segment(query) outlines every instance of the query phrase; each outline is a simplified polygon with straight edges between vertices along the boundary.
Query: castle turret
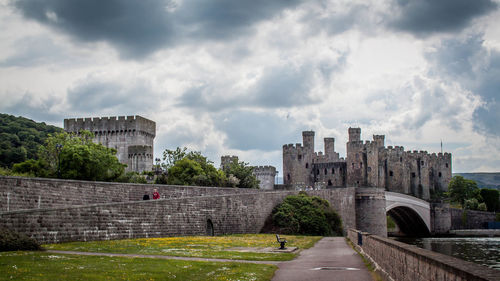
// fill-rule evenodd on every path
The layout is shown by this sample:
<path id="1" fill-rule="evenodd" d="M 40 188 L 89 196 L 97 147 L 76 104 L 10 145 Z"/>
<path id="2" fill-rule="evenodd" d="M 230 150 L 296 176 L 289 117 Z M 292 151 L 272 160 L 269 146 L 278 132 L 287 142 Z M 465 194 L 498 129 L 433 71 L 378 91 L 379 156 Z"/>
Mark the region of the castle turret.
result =
<path id="1" fill-rule="evenodd" d="M 355 142 L 360 141 L 361 131 L 361 129 L 359 128 L 349 128 L 348 130 L 349 138 L 349 142 Z"/>
<path id="2" fill-rule="evenodd" d="M 385 135 L 373 135 L 373 140 L 379 148 L 381 147 L 385 147 Z"/>
<path id="3" fill-rule="evenodd" d="M 335 151 L 334 149 L 334 145 L 335 139 L 333 138 L 324 138 L 324 145 L 325 155 L 330 156 L 330 155 L 334 155 Z"/>
<path id="4" fill-rule="evenodd" d="M 313 131 L 304 131 L 302 132 L 303 140 L 303 147 L 307 150 L 314 152 L 314 140 L 315 132 Z"/>

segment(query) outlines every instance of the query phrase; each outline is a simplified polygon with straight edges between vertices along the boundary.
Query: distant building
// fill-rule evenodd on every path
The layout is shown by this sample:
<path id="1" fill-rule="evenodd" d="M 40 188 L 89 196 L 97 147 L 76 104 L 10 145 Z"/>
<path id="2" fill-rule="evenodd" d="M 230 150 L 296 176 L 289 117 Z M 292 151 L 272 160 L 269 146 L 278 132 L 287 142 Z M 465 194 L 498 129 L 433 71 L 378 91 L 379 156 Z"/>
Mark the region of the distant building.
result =
<path id="1" fill-rule="evenodd" d="M 361 141 L 361 128 L 348 128 L 349 140 L 346 145 L 347 157 L 341 159 L 334 149 L 334 138 L 324 138 L 324 153 L 314 151 L 314 131 L 303 131 L 303 144 L 288 144 L 283 146 L 283 176 L 284 184 L 296 188 L 312 187 L 319 188 L 355 186 L 385 188 L 386 190 L 408 194 L 428 200 L 432 191 L 447 191 L 447 187 L 452 176 L 451 171 L 451 153 L 430 153 L 423 151 L 404 151 L 403 147 L 398 146 L 394 147 L 390 146 L 386 147 L 384 143 L 385 135 L 374 135 L 372 141 Z"/>
<path id="2" fill-rule="evenodd" d="M 88 118 L 64 119 L 64 131 L 79 134 L 81 130 L 87 130 L 94 134 L 94 141 L 103 145 L 117 150 L 117 157 L 120 162 L 127 165 L 126 171 L 134 171 L 140 173 L 144 171 L 151 171 L 153 166 L 153 143 L 156 133 L 156 126 L 155 122 L 139 116 L 121 116 L 117 117 L 101 117 Z"/>

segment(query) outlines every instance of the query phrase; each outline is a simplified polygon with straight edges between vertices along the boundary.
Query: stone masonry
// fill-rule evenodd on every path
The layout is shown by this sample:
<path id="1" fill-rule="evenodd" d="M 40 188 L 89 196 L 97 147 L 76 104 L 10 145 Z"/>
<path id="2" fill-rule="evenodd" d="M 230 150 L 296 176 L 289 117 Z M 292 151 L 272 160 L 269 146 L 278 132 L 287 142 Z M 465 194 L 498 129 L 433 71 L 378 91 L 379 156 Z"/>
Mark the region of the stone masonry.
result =
<path id="1" fill-rule="evenodd" d="M 155 122 L 139 116 L 121 116 L 117 117 L 103 117 L 68 119 L 64 119 L 64 131 L 77 134 L 82 130 L 87 130 L 94 134 L 94 141 L 103 145 L 117 150 L 117 157 L 120 162 L 127 165 L 126 171 L 144 172 L 143 171 L 152 171 L 154 150 L 153 142 L 156 134 L 156 126 Z"/>
<path id="2" fill-rule="evenodd" d="M 42 243 L 53 243 L 67 241 L 80 241 L 188 235 L 206 235 L 208 224 L 213 225 L 214 235 L 237 233 L 258 233 L 274 207 L 288 195 L 297 194 L 299 191 L 267 191 L 256 189 L 221 188 L 213 187 L 165 186 L 158 185 L 110 183 L 11 177 L 0 177 L 0 228 L 7 228 L 30 236 Z M 328 200 L 342 218 L 344 227 L 355 227 L 355 211 L 354 188 L 310 191 L 310 195 L 315 195 Z M 150 193 L 153 188 L 158 188 L 161 194 L 161 200 L 141 200 L 145 191 Z"/>
<path id="3" fill-rule="evenodd" d="M 405 151 L 403 147 L 398 146 L 394 147 L 390 146 L 386 147 L 384 143 L 385 135 L 374 135 L 372 141 L 361 141 L 361 128 L 348 128 L 349 139 L 346 145 L 347 156 L 344 160 L 334 149 L 334 138 L 324 138 L 324 153 L 314 151 L 314 131 L 303 131 L 303 144 L 288 144 L 283 146 L 283 168 L 284 184 L 291 186 L 296 189 L 307 187 L 323 188 L 352 186 L 365 187 L 379 187 L 389 191 L 402 193 L 428 200 L 432 192 L 440 192 L 447 191 L 447 186 L 452 177 L 451 168 L 451 153 L 430 153 L 426 151 Z"/>

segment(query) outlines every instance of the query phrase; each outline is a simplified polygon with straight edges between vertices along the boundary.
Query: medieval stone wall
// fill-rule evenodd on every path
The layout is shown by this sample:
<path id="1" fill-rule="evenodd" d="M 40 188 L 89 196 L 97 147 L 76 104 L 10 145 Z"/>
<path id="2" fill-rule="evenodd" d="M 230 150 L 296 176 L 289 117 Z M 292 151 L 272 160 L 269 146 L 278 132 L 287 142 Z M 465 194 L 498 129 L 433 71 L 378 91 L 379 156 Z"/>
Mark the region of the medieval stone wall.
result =
<path id="1" fill-rule="evenodd" d="M 40 209 L 101 203 L 124 202 L 141 200 L 145 192 L 152 198 L 153 189 L 157 188 L 162 198 L 173 198 L 212 195 L 243 194 L 259 192 L 255 189 L 222 188 L 216 187 L 204 187 L 161 185 L 118 183 L 99 182 L 35 178 L 10 177 L 0 176 L 0 212 L 30 209 Z"/>
<path id="2" fill-rule="evenodd" d="M 274 207 L 288 195 L 299 193 L 295 191 L 286 191 L 274 192 L 249 189 L 149 185 L 145 184 L 124 184 L 29 178 L 0 177 L 0 192 L 1 196 L 0 207 L 0 228 L 7 228 L 26 234 L 44 243 L 147 237 L 190 235 L 205 235 L 208 219 L 213 223 L 214 235 L 236 233 L 258 233 Z M 307 193 L 327 199 L 343 220 L 344 228 L 355 227 L 355 211 L 354 188 L 335 189 L 311 191 Z M 163 199 L 142 201 L 143 191 L 150 191 L 154 188 L 159 189 Z M 8 201 L 11 208 L 8 212 L 6 205 Z"/>
<path id="3" fill-rule="evenodd" d="M 121 163 L 128 165 L 127 171 L 134 171 L 139 172 L 152 170 L 153 162 L 153 152 L 154 148 L 153 143 L 156 133 L 156 126 L 155 122 L 139 116 L 121 116 L 116 117 L 64 119 L 64 128 L 66 132 L 78 133 L 82 130 L 91 131 L 94 135 L 94 141 L 102 144 L 107 147 L 117 149 L 117 157 Z M 131 150 L 130 147 L 136 147 Z"/>
<path id="4" fill-rule="evenodd" d="M 446 255 L 419 248 L 413 245 L 410 245 L 368 233 L 361 232 L 350 229 L 347 236 L 357 249 L 372 262 L 376 264 L 376 271 L 380 273 L 384 280 L 419 281 L 444 281 L 467 280 L 499 280 L 497 270 L 466 261 Z"/>
<path id="5" fill-rule="evenodd" d="M 496 215 L 494 212 L 489 212 L 469 210 L 458 209 L 454 208 L 450 208 L 451 222 L 451 230 L 468 229 L 482 229 L 486 228 L 484 223 L 495 221 Z"/>

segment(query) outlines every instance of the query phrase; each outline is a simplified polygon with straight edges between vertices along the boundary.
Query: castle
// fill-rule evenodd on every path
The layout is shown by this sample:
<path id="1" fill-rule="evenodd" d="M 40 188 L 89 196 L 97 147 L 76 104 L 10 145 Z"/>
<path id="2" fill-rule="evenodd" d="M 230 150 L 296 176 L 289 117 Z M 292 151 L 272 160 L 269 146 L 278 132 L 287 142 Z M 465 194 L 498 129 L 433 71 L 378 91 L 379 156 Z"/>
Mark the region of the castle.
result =
<path id="1" fill-rule="evenodd" d="M 275 178 L 277 174 L 275 166 L 265 166 L 253 166 L 253 174 L 259 181 L 259 189 L 266 190 L 273 190 L 274 188 Z M 225 167 L 234 162 L 238 162 L 238 156 L 231 156 L 227 155 L 225 156 L 221 156 L 221 168 L 223 171 Z"/>
<path id="2" fill-rule="evenodd" d="M 156 133 L 156 123 L 140 116 L 121 116 L 117 117 L 103 117 L 68 119 L 64 119 L 64 131 L 79 134 L 81 130 L 87 130 L 94 134 L 94 141 L 100 143 L 109 148 L 113 148 L 117 150 L 117 157 L 120 162 L 127 165 L 126 171 L 134 171 L 140 173 L 144 171 L 151 171 L 153 166 L 153 143 Z"/>
<path id="3" fill-rule="evenodd" d="M 324 138 L 324 153 L 314 151 L 314 131 L 306 131 L 302 132 L 303 144 L 287 144 L 283 146 L 283 166 L 284 184 L 296 189 L 307 187 L 319 188 L 352 186 L 385 188 L 387 190 L 412 195 L 416 197 L 429 200 L 432 192 L 440 192 L 447 191 L 447 187 L 452 176 L 451 167 L 451 153 L 430 153 L 423 151 L 404 151 L 404 146 L 384 147 L 385 135 L 373 135 L 373 141 L 361 141 L 361 128 L 348 128 L 349 139 L 346 145 L 347 155 L 345 159 L 340 157 L 334 148 L 335 138 Z"/>

